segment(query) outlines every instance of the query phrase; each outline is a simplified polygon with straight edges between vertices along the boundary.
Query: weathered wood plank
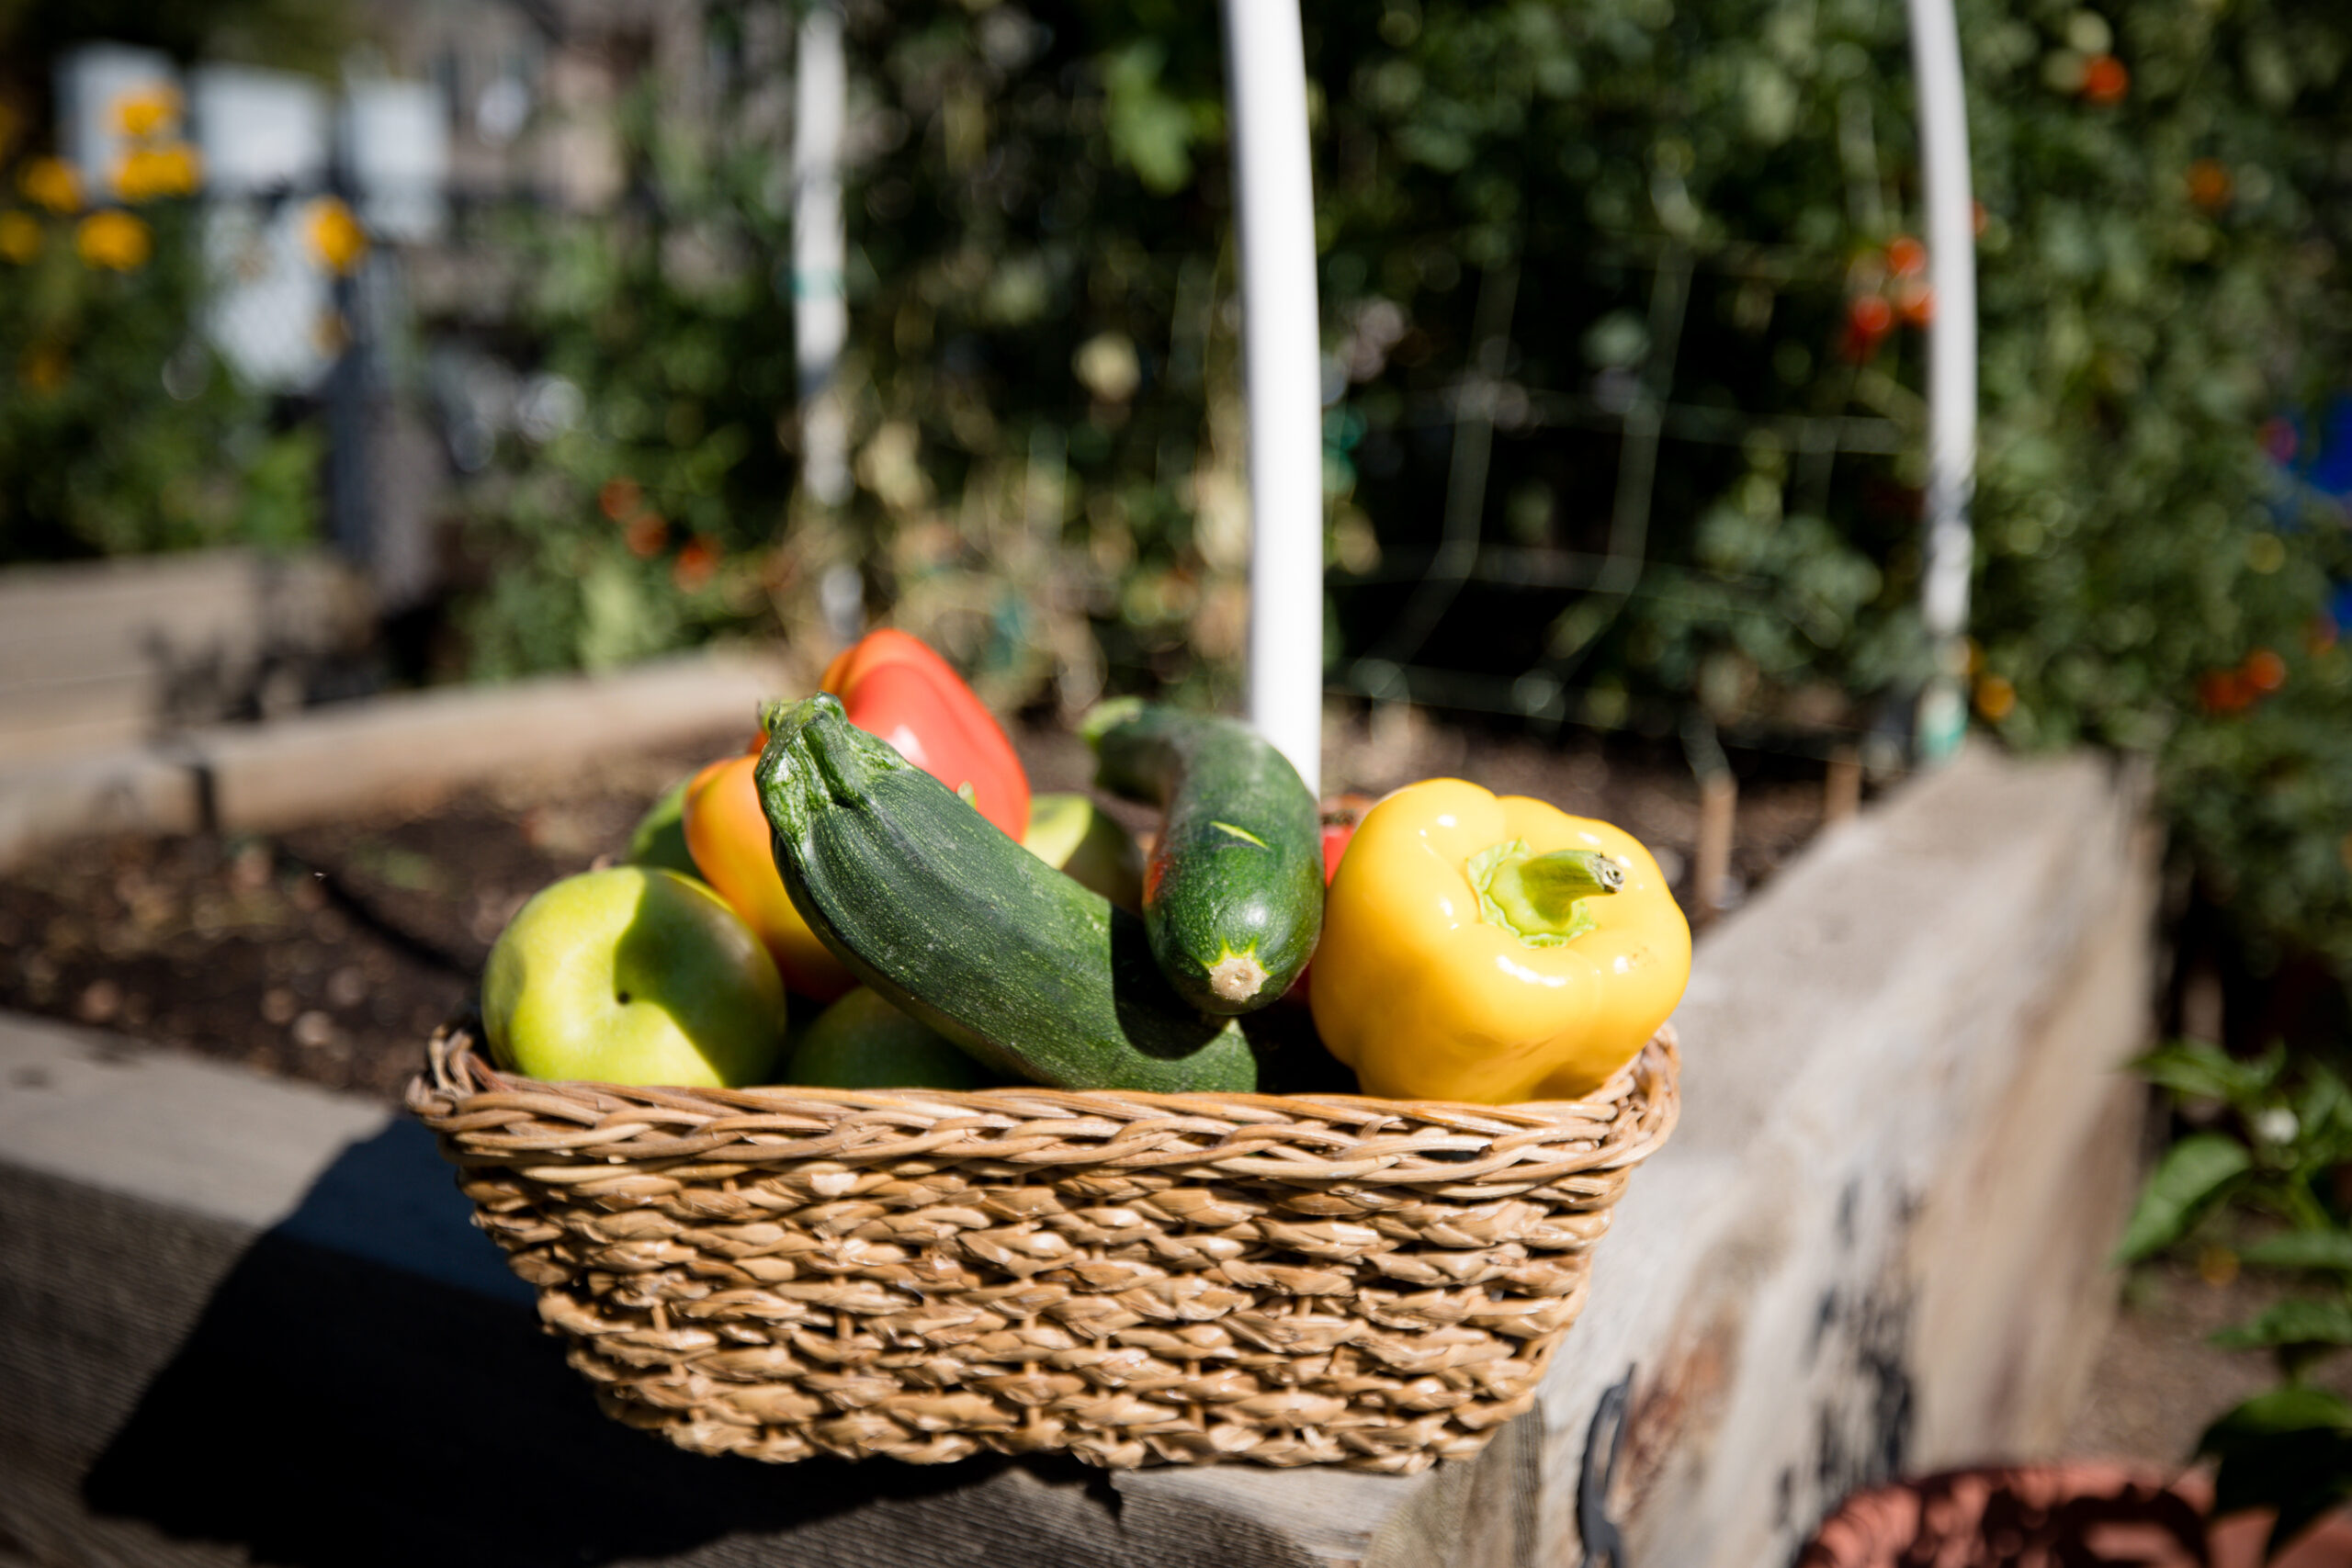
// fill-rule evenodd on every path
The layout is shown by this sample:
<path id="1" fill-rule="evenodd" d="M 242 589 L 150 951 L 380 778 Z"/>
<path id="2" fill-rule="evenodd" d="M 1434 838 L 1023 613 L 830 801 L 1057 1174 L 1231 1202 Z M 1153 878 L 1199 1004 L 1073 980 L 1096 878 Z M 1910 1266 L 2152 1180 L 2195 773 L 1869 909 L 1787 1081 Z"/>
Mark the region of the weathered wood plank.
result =
<path id="1" fill-rule="evenodd" d="M 380 1134 L 392 1113 L 382 1106 L 295 1082 L 256 1077 L 189 1055 L 136 1045 L 115 1036 L 20 1015 L 0 1014 L 0 1150 L 14 1168 L 208 1216 L 255 1231 L 281 1222 L 346 1145 Z"/>
<path id="2" fill-rule="evenodd" d="M 344 709 L 321 708 L 287 722 L 210 731 L 199 746 L 221 827 L 237 830 L 267 829 L 366 810 L 391 799 L 439 793 L 467 783 L 697 739 L 729 727 L 753 734 L 760 702 L 781 695 L 783 676 L 775 661 L 748 654 L 710 654 L 662 660 L 609 675 L 563 676 L 520 682 L 393 694 Z"/>
<path id="3" fill-rule="evenodd" d="M 1556 1444 L 1546 1474 L 1571 1475 L 1599 1388 L 1640 1366 L 1616 1502 L 1637 1562 L 1701 1565 L 1782 1561 L 1838 1495 L 1894 1469 L 2028 1451 L 2060 1422 L 2093 1350 L 2114 1281 L 2102 1269 L 2136 1153 L 2115 1067 L 2146 1039 L 2154 877 L 2141 783 L 2087 757 L 2055 764 L 2008 763 L 1981 750 L 1823 842 L 1712 943 L 1684 1010 L 1690 1109 L 1673 1148 L 1637 1181 L 1595 1271 L 1594 1309 L 1544 1389 Z M 1554 1551 L 1575 1537 L 1565 1516 L 1547 1521 Z"/>
<path id="4" fill-rule="evenodd" d="M 134 649 L 155 637 L 186 649 L 231 638 L 242 645 L 276 625 L 295 635 L 323 636 L 352 605 L 352 578 L 328 556 L 315 551 L 279 558 L 232 548 L 44 566 L 17 566 L 0 573 L 0 682 L 40 663 L 42 649 L 63 640 L 85 649 L 100 638 Z"/>
<path id="5" fill-rule="evenodd" d="M 748 653 L 720 652 L 680 657 L 607 674 L 554 676 L 495 686 L 437 689 L 311 710 L 267 724 L 220 726 L 185 732 L 155 744 L 29 764 L 0 752 L 0 869 L 43 843 L 104 832 L 271 831 L 315 820 L 424 800 L 482 780 L 577 764 L 620 751 L 658 748 L 735 728 L 750 733 L 760 700 L 785 693 L 788 677 L 776 660 Z"/>
<path id="6" fill-rule="evenodd" d="M 37 848 L 53 842 L 115 832 L 176 834 L 196 831 L 203 821 L 203 797 L 198 773 L 170 749 L 139 747 L 105 751 L 90 756 L 0 769 L 0 871 Z"/>
<path id="7" fill-rule="evenodd" d="M 229 548 L 185 554 L 12 569 L 0 573 L 0 759 L 11 763 L 77 755 L 227 717 L 252 693 L 266 661 L 310 659 L 351 649 L 371 626 L 365 591 L 356 577 L 322 550 L 279 558 Z"/>

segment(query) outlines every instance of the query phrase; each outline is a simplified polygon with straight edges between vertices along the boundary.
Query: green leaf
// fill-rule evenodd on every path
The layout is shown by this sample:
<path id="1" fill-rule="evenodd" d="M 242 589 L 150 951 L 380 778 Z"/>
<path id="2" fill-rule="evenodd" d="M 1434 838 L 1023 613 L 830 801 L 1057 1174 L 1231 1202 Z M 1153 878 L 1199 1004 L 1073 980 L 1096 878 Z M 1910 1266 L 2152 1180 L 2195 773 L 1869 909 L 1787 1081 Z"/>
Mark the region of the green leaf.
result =
<path id="1" fill-rule="evenodd" d="M 2217 1332 L 2209 1337 L 2211 1343 L 2225 1348 L 2256 1348 L 2281 1345 L 2352 1344 L 2352 1307 L 2340 1300 L 2295 1298 L 2275 1303 L 2252 1323 Z"/>
<path id="2" fill-rule="evenodd" d="M 2333 1145 L 2342 1142 L 2347 1110 L 2352 1110 L 2352 1091 L 2348 1091 L 2341 1077 L 2324 1062 L 2307 1059 L 2300 1064 L 2305 1085 L 2294 1106 L 2302 1135 L 2301 1141 L 2316 1154 L 2333 1156 Z"/>
<path id="3" fill-rule="evenodd" d="M 2240 1250 L 2241 1261 L 2263 1267 L 2352 1271 L 2352 1232 L 2341 1230 L 2297 1230 L 2270 1236 Z"/>
<path id="4" fill-rule="evenodd" d="M 2198 1456 L 2227 1457 L 2253 1444 L 2281 1435 L 2318 1428 L 2335 1429 L 2352 1434 L 2352 1404 L 2328 1390 L 2296 1382 L 2264 1392 L 2227 1413 L 2210 1425 L 2200 1436 L 2195 1451 Z"/>
<path id="5" fill-rule="evenodd" d="M 2277 1509 L 2266 1551 L 2266 1558 L 2352 1492 L 2352 1405 L 2331 1392 L 2292 1382 L 2256 1396 L 2215 1421 L 2199 1438 L 2197 1454 L 2220 1458 L 2213 1513 L 2222 1517 L 2254 1508 Z"/>
<path id="6" fill-rule="evenodd" d="M 2143 1190 L 2115 1255 L 2117 1262 L 2133 1261 L 2149 1256 L 2178 1240 L 2230 1183 L 2251 1169 L 2252 1157 L 2243 1144 L 2224 1134 L 2205 1132 L 2183 1139 L 2168 1151 Z"/>
<path id="7" fill-rule="evenodd" d="M 2132 1067 L 2155 1084 L 2186 1098 L 2222 1100 L 2243 1111 L 2267 1090 L 2277 1077 L 2284 1057 L 2275 1051 L 2254 1062 L 2244 1062 L 2208 1043 L 2188 1040 L 2168 1042 L 2132 1063 Z"/>
<path id="8" fill-rule="evenodd" d="M 1195 130 L 1194 118 L 1182 101 L 1167 92 L 1159 82 L 1167 51 L 1154 40 L 1138 41 L 1107 60 L 1103 73 L 1107 126 L 1114 156 L 1133 170 L 1151 192 L 1170 196 L 1190 183 L 1193 171 L 1190 150 Z"/>

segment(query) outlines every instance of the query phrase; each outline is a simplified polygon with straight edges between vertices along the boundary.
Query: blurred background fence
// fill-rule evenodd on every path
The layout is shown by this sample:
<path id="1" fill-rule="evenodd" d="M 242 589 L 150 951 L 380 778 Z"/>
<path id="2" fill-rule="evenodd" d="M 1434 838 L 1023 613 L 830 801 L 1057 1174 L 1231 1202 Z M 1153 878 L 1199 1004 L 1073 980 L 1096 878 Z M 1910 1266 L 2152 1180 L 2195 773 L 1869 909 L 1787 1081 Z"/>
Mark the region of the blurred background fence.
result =
<path id="1" fill-rule="evenodd" d="M 0 206 L 0 560 L 330 540 L 374 581 L 383 630 L 364 663 L 317 676 L 314 691 L 616 664 L 714 637 L 778 636 L 813 654 L 884 615 L 940 642 L 998 703 L 1069 716 L 1112 689 L 1229 702 L 1238 683 L 1248 539 L 1220 42 L 1204 13 L 1162 1 L 845 3 L 849 336 L 831 383 L 852 457 L 847 498 L 811 494 L 795 352 L 791 216 L 795 4 L 35 4 L 4 17 L 9 188 Z M 1896 759 L 1929 655 L 1918 626 L 1926 286 L 1907 39 L 1900 0 L 1387 0 L 1306 6 L 1326 359 L 1327 682 L 1341 710 L 1437 709 L 1464 722 L 1684 737 L 1696 750 Z M 2352 665 L 2336 637 L 2351 575 L 2328 412 L 2345 379 L 2352 21 L 2323 0 L 1962 0 L 1979 219 L 1984 414 L 1971 698 L 1980 725 L 2021 747 L 2094 739 L 2161 757 L 2187 941 L 2244 982 L 2352 971 Z M 298 166 L 239 176 L 234 107 L 303 100 L 316 132 Z M 2233 1010 L 2233 1030 L 2313 1033 L 2308 1004 Z M 149 73 L 101 95 L 70 85 L 108 57 Z M 73 117 L 100 98 L 107 152 L 89 153 Z"/>

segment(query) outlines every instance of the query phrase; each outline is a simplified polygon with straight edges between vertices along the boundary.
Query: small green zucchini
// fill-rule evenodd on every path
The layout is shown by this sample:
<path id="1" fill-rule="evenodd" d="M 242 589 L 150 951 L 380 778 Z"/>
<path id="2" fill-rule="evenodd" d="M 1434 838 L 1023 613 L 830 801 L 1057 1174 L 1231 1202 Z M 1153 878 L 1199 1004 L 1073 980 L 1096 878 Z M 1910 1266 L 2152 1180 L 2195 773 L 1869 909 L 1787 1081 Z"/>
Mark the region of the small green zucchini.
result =
<path id="1" fill-rule="evenodd" d="M 1097 786 L 1116 795 L 1159 807 L 1166 818 L 1144 867 L 1143 915 L 1152 953 L 1177 992 L 1205 1011 L 1228 1015 L 1249 1012 L 1280 998 L 1310 960 L 1318 936 L 1325 893 L 1317 804 L 1291 763 L 1266 739 L 1238 720 L 1121 699 L 1100 705 L 1081 727 L 1098 759 Z"/>
<path id="2" fill-rule="evenodd" d="M 1256 1085 L 1256 1062 L 1238 1026 L 1187 1005 L 1159 972 L 1142 922 L 1032 854 L 885 742 L 848 724 L 838 698 L 824 694 L 796 705 L 771 704 L 762 716 L 770 738 L 753 773 L 773 836 L 776 865 L 793 903 L 821 941 L 876 992 L 1004 1076 L 1069 1089 L 1180 1093 L 1250 1091 Z"/>

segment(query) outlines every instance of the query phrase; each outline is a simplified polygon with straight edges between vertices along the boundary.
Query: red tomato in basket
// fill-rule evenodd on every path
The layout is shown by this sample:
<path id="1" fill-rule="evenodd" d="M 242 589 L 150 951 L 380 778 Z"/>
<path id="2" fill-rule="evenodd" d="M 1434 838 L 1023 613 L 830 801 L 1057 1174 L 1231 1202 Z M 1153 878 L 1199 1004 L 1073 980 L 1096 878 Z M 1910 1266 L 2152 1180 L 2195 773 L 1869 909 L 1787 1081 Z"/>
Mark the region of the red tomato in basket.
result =
<path id="1" fill-rule="evenodd" d="M 1363 817 L 1376 802 L 1374 796 L 1351 793 L 1326 799 L 1321 806 L 1321 847 L 1328 886 Z M 1305 1005 L 1309 994 L 1308 987 L 1312 970 L 1311 961 L 1283 997 L 1284 1002 Z"/>

